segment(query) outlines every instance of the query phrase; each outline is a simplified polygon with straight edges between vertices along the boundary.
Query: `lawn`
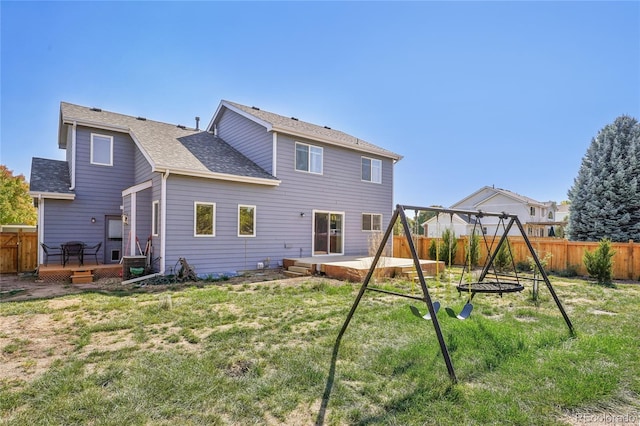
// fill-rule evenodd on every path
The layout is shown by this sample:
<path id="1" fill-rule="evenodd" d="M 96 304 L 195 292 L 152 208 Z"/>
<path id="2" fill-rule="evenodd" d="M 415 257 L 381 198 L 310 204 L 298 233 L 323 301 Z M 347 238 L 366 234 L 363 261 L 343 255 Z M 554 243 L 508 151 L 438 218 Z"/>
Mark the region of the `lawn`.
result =
<path id="1" fill-rule="evenodd" d="M 0 423 L 9 425 L 90 424 L 102 425 L 197 424 L 208 425 L 293 424 L 359 425 L 580 424 L 638 424 L 640 420 L 640 329 L 638 325 L 639 284 L 620 284 L 615 288 L 600 287 L 580 280 L 554 279 L 553 284 L 577 332 L 573 338 L 546 288 L 542 287 L 540 304 L 533 303 L 528 288 L 523 293 L 476 296 L 472 316 L 464 322 L 447 316 L 443 309 L 438 316 L 459 382 L 451 384 L 432 324 L 410 314 L 410 300 L 372 292 L 364 296 L 335 353 L 336 338 L 360 285 L 321 278 L 310 278 L 239 284 L 213 284 L 163 292 L 108 295 L 92 293 L 46 300 L 0 303 Z M 459 311 L 465 302 L 448 283 L 429 282 L 434 298 Z M 380 284 L 392 289 L 411 293 L 409 282 L 396 281 Z"/>

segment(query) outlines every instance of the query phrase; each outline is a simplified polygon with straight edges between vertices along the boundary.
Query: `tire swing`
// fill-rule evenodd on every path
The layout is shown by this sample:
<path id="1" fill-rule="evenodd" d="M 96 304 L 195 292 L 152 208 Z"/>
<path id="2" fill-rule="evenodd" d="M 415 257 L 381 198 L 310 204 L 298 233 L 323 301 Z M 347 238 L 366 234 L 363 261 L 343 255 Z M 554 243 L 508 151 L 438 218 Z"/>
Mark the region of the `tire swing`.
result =
<path id="1" fill-rule="evenodd" d="M 466 283 L 462 283 L 462 278 L 468 265 L 465 263 L 460 282 L 457 287 L 459 294 L 466 292 L 468 295 L 468 303 L 470 303 L 474 296 L 479 293 L 498 294 L 501 298 L 503 293 L 513 293 L 522 291 L 524 287 L 520 282 L 511 247 L 508 238 L 508 234 L 513 222 L 512 220 L 507 227 L 504 221 L 509 217 L 506 213 L 500 216 L 491 244 L 487 240 L 485 231 L 483 234 L 483 239 L 488 255 L 478 281 L 474 282 L 470 280 Z M 508 275 L 500 271 L 496 268 L 495 261 L 503 246 L 506 247 L 511 264 L 513 275 Z M 482 211 L 476 215 L 476 219 L 474 226 L 473 237 L 477 224 L 481 226 Z M 501 226 L 503 231 L 502 235 L 494 250 L 494 244 Z M 490 270 L 493 272 L 490 280 L 485 280 Z M 469 273 L 471 273 L 471 265 L 468 261 Z M 469 250 L 471 246 L 471 239 L 470 241 Z"/>

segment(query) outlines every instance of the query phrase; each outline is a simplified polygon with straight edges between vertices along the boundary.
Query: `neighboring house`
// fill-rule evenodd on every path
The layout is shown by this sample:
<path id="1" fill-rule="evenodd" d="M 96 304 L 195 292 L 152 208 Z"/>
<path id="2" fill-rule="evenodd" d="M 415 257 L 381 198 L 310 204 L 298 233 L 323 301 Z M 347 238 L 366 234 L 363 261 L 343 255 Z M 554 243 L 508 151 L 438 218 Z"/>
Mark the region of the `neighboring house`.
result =
<path id="1" fill-rule="evenodd" d="M 189 128 L 61 102 L 58 147 L 66 151 L 66 161 L 33 158 L 29 191 L 39 207 L 39 241 L 54 246 L 70 240 L 81 240 L 90 244 L 103 243 L 100 257 L 107 263 L 118 263 L 122 256 L 136 255 L 150 247 L 155 271 L 169 274 L 182 256 L 200 273 L 239 271 L 278 266 L 284 258 L 367 254 L 370 235 L 385 229 L 393 211 L 393 168 L 401 156 L 339 131 L 227 101 L 221 101 L 206 130 Z"/>
<path id="2" fill-rule="evenodd" d="M 555 218 L 557 207 L 556 202 L 540 202 L 504 189 L 486 186 L 449 207 L 453 209 L 492 212 L 504 212 L 517 215 L 528 236 L 542 237 L 547 236 L 554 236 L 555 232 L 554 227 L 560 223 Z M 497 233 L 501 235 L 504 229 L 499 222 L 499 218 L 491 217 L 481 218 L 479 224 L 475 225 L 475 218 L 457 214 L 453 216 L 454 230 L 457 236 L 471 234 L 475 226 L 477 231 L 490 235 Z M 439 218 L 434 217 L 424 223 L 425 235 L 432 237 L 441 235 L 442 230 L 450 227 L 451 220 L 450 215 L 441 214 Z M 514 225 L 508 235 L 519 235 L 520 231 Z"/>

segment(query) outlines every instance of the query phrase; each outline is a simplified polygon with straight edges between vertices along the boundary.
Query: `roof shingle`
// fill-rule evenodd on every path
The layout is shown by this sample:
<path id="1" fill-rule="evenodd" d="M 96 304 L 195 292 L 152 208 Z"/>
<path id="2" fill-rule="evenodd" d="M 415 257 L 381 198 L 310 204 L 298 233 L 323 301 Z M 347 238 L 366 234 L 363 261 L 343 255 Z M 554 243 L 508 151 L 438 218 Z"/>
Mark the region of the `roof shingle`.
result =
<path id="1" fill-rule="evenodd" d="M 64 161 L 47 159 L 34 157 L 32 160 L 30 180 L 30 192 L 69 194 L 75 193 L 69 189 L 71 185 L 68 163 Z"/>

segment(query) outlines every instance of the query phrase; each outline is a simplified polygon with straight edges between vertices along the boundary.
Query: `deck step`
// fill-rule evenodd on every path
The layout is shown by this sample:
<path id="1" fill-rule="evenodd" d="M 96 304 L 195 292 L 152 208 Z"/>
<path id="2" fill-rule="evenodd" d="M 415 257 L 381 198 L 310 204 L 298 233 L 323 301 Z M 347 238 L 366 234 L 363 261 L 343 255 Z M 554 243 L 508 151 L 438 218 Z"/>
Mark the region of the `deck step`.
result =
<path id="1" fill-rule="evenodd" d="M 295 266 L 302 267 L 307 268 L 305 269 L 311 270 L 314 266 L 312 263 L 297 261 L 295 262 Z"/>
<path id="2" fill-rule="evenodd" d="M 290 266 L 287 271 L 299 273 L 305 275 L 310 275 L 309 268 L 297 265 L 293 266 Z"/>
<path id="3" fill-rule="evenodd" d="M 284 270 L 283 272 L 285 276 L 292 277 L 298 277 L 305 276 L 306 274 L 295 272 L 288 270 Z"/>
<path id="4" fill-rule="evenodd" d="M 90 270 L 74 270 L 72 275 L 70 276 L 72 284 L 77 284 L 92 283 L 94 275 L 93 276 L 93 271 L 89 269 Z"/>

